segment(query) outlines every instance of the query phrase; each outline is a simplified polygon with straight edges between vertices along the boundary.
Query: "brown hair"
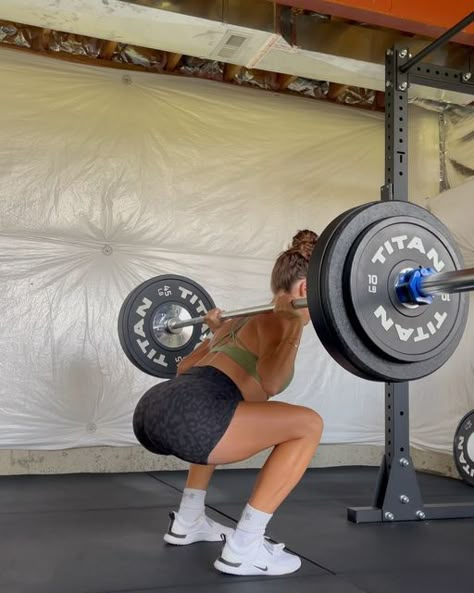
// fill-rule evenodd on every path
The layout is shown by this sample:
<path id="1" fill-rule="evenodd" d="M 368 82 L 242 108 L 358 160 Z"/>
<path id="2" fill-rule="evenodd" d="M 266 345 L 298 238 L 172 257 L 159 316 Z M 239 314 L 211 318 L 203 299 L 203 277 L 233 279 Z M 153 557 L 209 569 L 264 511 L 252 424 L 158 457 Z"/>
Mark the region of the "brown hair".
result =
<path id="1" fill-rule="evenodd" d="M 290 247 L 279 255 L 272 270 L 271 281 L 271 288 L 274 294 L 280 291 L 289 292 L 296 281 L 306 278 L 309 260 L 319 235 L 314 232 L 306 229 L 297 232 L 293 238 Z"/>

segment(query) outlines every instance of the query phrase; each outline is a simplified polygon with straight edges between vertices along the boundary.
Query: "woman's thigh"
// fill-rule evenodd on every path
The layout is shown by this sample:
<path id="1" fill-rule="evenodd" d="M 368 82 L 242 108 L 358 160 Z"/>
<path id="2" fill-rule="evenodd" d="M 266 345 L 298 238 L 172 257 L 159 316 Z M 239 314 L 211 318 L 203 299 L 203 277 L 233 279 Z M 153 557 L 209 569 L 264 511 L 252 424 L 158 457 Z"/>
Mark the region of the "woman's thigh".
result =
<path id="1" fill-rule="evenodd" d="M 312 409 L 282 402 L 240 402 L 237 407 L 228 428 L 209 456 L 208 463 L 217 464 L 232 463 L 246 459 L 259 452 L 284 442 L 302 438 L 317 439 L 321 437 L 323 426 L 322 418 Z"/>

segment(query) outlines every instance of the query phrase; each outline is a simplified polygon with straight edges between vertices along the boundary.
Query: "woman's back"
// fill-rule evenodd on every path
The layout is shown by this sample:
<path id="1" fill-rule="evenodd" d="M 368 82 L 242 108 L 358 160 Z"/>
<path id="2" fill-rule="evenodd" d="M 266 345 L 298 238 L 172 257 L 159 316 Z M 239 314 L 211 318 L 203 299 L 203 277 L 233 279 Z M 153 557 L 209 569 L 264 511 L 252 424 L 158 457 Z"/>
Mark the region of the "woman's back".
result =
<path id="1" fill-rule="evenodd" d="M 259 372 L 259 362 L 262 357 L 271 355 L 272 345 L 278 346 L 284 334 L 284 326 L 276 313 L 264 313 L 249 318 L 237 319 L 226 321 L 213 337 L 210 344 L 209 353 L 198 362 L 199 366 L 213 366 L 225 373 L 234 381 L 241 391 L 245 400 L 252 401 L 264 401 L 268 400 L 268 395 L 262 385 L 265 379 Z M 287 373 L 280 391 L 287 387 L 292 378 L 292 373 Z"/>

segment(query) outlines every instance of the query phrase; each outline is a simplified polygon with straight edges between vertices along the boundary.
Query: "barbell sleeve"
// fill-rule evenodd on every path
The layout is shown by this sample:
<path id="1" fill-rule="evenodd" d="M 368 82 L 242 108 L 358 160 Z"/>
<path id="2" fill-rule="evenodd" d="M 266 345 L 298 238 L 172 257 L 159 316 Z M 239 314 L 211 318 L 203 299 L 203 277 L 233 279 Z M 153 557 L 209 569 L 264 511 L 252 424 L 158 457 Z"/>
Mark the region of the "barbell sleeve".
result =
<path id="1" fill-rule="evenodd" d="M 466 292 L 474 289 L 474 268 L 439 273 L 435 273 L 432 268 L 417 268 L 401 272 L 395 286 L 395 290 L 400 303 L 405 304 L 409 306 L 414 304 L 425 305 L 430 305 L 433 301 L 433 297 L 437 294 Z"/>

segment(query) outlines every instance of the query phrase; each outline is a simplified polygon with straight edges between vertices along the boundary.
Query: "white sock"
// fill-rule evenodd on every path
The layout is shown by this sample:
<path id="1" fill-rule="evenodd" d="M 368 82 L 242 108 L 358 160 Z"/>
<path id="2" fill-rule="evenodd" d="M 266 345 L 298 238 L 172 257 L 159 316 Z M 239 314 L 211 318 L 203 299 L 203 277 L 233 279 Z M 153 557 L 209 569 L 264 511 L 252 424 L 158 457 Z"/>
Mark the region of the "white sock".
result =
<path id="1" fill-rule="evenodd" d="M 234 533 L 232 541 L 238 548 L 245 548 L 256 540 L 262 538 L 265 532 L 268 523 L 273 515 L 256 509 L 249 504 L 247 504 L 242 513 L 242 515 Z"/>
<path id="2" fill-rule="evenodd" d="M 185 488 L 182 497 L 178 513 L 180 518 L 186 523 L 194 523 L 205 511 L 205 503 L 206 490 L 202 490 L 189 488 Z"/>

